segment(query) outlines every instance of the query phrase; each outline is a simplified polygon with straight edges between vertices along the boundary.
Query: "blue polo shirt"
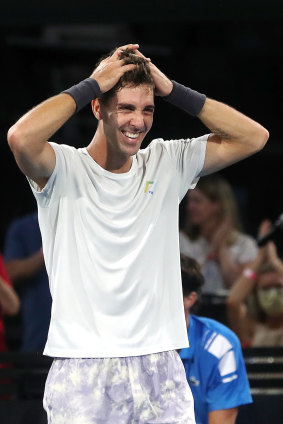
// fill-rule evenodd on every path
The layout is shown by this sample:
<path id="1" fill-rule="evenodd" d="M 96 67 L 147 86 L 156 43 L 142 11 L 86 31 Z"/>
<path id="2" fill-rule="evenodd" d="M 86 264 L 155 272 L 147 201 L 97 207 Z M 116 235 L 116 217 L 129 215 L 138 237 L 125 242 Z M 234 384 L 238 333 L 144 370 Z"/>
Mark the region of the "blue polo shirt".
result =
<path id="1" fill-rule="evenodd" d="M 238 337 L 228 328 L 222 324 L 212 319 L 190 315 L 188 334 L 190 347 L 180 350 L 180 356 L 184 365 L 188 381 L 194 398 L 196 422 L 198 424 L 208 424 L 208 413 L 211 411 L 234 408 L 252 402 L 251 394 L 240 343 Z"/>
<path id="2" fill-rule="evenodd" d="M 31 277 L 26 280 L 19 283 L 17 287 L 21 302 L 22 340 L 21 351 L 28 352 L 43 351 L 46 342 L 50 320 L 51 308 L 51 298 L 47 273 L 44 266 Z M 8 229 L 5 240 L 4 255 L 5 260 L 24 259 L 39 251 L 42 247 L 42 243 L 38 220 L 37 213 L 32 213 L 13 221 Z"/>

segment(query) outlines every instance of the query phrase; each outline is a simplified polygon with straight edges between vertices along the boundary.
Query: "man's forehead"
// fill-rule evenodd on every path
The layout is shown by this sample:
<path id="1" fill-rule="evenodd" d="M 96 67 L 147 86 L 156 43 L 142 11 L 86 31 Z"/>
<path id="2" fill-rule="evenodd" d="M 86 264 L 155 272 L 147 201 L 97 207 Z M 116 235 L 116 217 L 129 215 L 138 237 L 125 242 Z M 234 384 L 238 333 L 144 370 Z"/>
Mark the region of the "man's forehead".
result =
<path id="1" fill-rule="evenodd" d="M 154 104 L 154 90 L 151 86 L 144 84 L 136 86 L 126 86 L 122 88 L 115 93 L 115 99 L 117 103 L 123 102 L 126 100 L 135 102 L 140 100 L 147 101 L 153 104 Z"/>

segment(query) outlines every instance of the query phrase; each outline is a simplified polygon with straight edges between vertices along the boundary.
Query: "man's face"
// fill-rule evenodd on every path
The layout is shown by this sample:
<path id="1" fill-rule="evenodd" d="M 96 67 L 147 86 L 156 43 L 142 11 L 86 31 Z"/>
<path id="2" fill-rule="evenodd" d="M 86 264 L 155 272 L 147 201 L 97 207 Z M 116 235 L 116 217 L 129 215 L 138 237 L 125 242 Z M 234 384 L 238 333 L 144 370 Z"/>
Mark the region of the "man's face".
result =
<path id="1" fill-rule="evenodd" d="M 120 90 L 111 98 L 107 104 L 101 106 L 101 115 L 103 122 L 103 128 L 109 148 L 114 152 L 128 156 L 135 155 L 139 149 L 145 136 L 152 126 L 154 110 L 154 93 L 152 88 L 147 85 L 141 85 L 134 87 L 125 87 Z"/>

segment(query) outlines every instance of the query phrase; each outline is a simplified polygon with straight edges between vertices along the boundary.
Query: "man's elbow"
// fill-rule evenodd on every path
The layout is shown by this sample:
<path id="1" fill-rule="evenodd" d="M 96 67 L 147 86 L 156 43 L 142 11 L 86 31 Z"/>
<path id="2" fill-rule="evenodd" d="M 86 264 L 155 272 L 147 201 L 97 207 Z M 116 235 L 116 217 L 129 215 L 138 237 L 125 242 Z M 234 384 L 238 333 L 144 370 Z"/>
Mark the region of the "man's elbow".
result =
<path id="1" fill-rule="evenodd" d="M 10 147 L 13 153 L 20 151 L 23 149 L 26 143 L 26 138 L 23 132 L 16 123 L 15 125 L 10 128 L 7 135 L 7 140 Z"/>
<path id="2" fill-rule="evenodd" d="M 261 126 L 259 126 L 254 133 L 252 137 L 253 140 L 252 145 L 253 143 L 254 153 L 255 153 L 262 150 L 267 142 L 269 138 L 269 134 L 268 130 Z"/>

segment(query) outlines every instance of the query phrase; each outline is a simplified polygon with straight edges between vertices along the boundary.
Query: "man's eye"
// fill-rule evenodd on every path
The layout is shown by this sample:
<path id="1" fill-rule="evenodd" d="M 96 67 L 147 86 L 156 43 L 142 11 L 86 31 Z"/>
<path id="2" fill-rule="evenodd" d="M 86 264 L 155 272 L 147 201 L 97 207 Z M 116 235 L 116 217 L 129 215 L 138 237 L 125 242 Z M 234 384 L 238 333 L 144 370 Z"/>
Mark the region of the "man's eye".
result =
<path id="1" fill-rule="evenodd" d="M 154 112 L 154 110 L 152 109 L 148 109 L 144 110 L 144 113 L 148 115 L 152 115 Z"/>
<path id="2" fill-rule="evenodd" d="M 127 112 L 132 112 L 133 110 L 133 109 L 125 107 L 126 108 L 120 108 L 119 111 L 124 113 Z"/>

